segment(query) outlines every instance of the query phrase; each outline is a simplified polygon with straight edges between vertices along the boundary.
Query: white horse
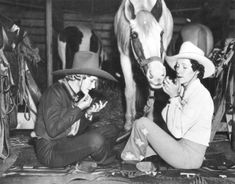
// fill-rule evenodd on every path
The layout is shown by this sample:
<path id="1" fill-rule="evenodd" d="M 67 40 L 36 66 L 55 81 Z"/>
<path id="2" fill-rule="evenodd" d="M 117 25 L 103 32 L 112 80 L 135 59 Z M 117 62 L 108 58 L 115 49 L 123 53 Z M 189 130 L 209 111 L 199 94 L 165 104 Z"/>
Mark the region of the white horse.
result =
<path id="1" fill-rule="evenodd" d="M 136 115 L 136 83 L 133 77 L 133 71 L 131 57 L 132 53 L 135 57 L 135 62 L 137 61 L 140 67 L 147 79 L 150 87 L 150 96 L 154 95 L 153 89 L 158 89 L 162 87 L 162 84 L 166 74 L 165 68 L 163 64 L 165 52 L 172 37 L 173 29 L 173 21 L 172 16 L 164 1 L 165 0 L 123 0 L 115 16 L 114 24 L 115 32 L 117 39 L 118 49 L 120 53 L 120 60 L 125 82 L 125 95 L 126 103 L 125 126 L 124 125 L 125 130 L 130 130 L 132 126 L 132 123 Z M 151 102 L 148 111 L 146 114 L 148 117 L 153 119 L 153 102 Z M 152 100 L 148 100 L 149 103 Z"/>

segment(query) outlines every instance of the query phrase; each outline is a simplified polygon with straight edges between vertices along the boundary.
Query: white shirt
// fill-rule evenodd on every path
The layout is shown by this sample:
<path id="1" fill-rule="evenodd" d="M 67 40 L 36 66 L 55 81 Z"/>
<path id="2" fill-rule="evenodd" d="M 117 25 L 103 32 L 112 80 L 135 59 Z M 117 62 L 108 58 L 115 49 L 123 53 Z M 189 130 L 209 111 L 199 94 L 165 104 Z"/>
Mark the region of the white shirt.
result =
<path id="1" fill-rule="evenodd" d="M 170 101 L 163 110 L 162 113 L 163 118 L 165 121 L 170 132 L 177 138 L 182 138 L 207 146 L 209 145 L 211 130 L 212 119 L 214 110 L 214 106 L 212 98 L 209 92 L 201 83 L 199 78 L 191 83 L 185 91 L 183 96 L 179 97 L 171 98 Z"/>

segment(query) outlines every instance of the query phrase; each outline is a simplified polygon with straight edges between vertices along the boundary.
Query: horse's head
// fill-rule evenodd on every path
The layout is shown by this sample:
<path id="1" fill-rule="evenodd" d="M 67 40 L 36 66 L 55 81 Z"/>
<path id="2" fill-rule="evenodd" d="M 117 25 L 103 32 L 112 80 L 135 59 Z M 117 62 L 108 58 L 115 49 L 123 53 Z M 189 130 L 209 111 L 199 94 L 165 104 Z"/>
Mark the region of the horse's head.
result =
<path id="1" fill-rule="evenodd" d="M 135 13 L 135 8 L 131 1 L 126 1 L 125 11 L 125 15 L 130 24 L 130 30 L 131 47 L 135 57 L 140 66 L 141 70 L 143 71 L 146 76 L 148 81 L 151 88 L 157 89 L 162 87 L 163 81 L 166 75 L 166 71 L 163 62 L 164 53 L 163 38 L 163 33 L 164 35 L 163 29 L 151 13 L 150 11 L 146 10 L 141 10 Z"/>

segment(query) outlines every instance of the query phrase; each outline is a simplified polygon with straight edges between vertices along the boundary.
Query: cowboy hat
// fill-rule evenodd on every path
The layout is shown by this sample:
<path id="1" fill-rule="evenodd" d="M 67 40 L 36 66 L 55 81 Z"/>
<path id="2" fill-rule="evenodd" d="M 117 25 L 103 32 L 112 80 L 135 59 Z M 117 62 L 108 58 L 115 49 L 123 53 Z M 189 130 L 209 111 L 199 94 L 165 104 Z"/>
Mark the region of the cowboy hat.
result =
<path id="1" fill-rule="evenodd" d="M 188 41 L 187 41 L 182 44 L 180 49 L 179 54 L 172 56 L 166 56 L 166 61 L 170 67 L 174 70 L 176 69 L 174 68 L 177 60 L 180 59 L 192 59 L 198 61 L 198 63 L 204 66 L 204 70 L 205 70 L 203 78 L 206 78 L 212 75 L 215 71 L 215 67 L 212 61 L 207 58 L 202 50 L 196 46 L 192 43 Z"/>
<path id="2" fill-rule="evenodd" d="M 99 58 L 98 54 L 93 52 L 87 51 L 79 51 L 74 55 L 73 64 L 71 69 L 64 69 L 58 70 L 53 72 L 54 75 L 61 75 L 80 74 L 84 74 L 91 75 L 114 81 L 117 81 L 112 75 L 105 71 L 100 69 L 99 66 Z"/>

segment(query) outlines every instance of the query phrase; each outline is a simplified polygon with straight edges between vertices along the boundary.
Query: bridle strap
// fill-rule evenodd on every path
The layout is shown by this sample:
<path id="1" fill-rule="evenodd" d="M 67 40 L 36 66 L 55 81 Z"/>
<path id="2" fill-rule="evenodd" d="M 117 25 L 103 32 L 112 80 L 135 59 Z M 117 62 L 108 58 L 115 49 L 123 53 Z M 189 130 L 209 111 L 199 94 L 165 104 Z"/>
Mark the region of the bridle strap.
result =
<path id="1" fill-rule="evenodd" d="M 135 57 L 135 58 L 140 66 L 140 68 L 145 74 L 143 67 L 150 63 L 154 61 L 158 61 L 162 63 L 163 63 L 162 58 L 164 50 L 162 37 L 163 31 L 161 34 L 161 39 L 160 44 L 161 42 L 160 55 L 162 56 L 153 56 L 149 58 L 146 59 L 144 55 L 144 53 L 142 45 L 138 37 L 138 34 L 136 32 L 132 32 L 132 30 L 131 29 L 131 34 L 130 39 L 132 50 Z"/>

